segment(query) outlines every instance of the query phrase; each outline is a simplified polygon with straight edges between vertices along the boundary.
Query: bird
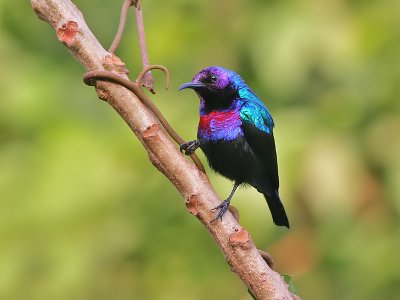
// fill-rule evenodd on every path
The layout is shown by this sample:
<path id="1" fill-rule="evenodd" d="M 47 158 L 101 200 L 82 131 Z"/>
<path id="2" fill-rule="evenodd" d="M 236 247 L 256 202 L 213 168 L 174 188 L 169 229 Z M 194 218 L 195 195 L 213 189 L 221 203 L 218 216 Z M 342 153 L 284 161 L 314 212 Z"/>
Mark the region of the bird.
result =
<path id="1" fill-rule="evenodd" d="M 289 221 L 279 194 L 279 181 L 276 149 L 273 129 L 275 125 L 272 117 L 268 109 L 258 96 L 252 91 L 239 74 L 231 70 L 218 66 L 212 66 L 205 68 L 195 75 L 191 82 L 183 83 L 178 90 L 191 89 L 195 91 L 200 100 L 199 112 L 200 116 L 196 140 L 189 141 L 180 145 L 180 151 L 186 155 L 191 155 L 199 147 L 204 153 L 212 170 L 234 182 L 233 188 L 227 199 L 212 210 L 219 210 L 212 222 L 222 218 L 229 206 L 232 198 L 238 187 L 244 185 L 250 185 L 263 194 L 270 210 L 274 224 L 289 228 Z"/>

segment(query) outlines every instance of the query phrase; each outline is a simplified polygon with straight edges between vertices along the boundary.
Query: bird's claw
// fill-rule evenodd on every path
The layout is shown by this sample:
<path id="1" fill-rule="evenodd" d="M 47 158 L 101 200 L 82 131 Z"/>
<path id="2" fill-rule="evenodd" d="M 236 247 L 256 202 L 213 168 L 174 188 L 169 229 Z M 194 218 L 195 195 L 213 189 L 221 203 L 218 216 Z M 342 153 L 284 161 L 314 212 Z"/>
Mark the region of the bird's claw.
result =
<path id="1" fill-rule="evenodd" d="M 219 205 L 212 209 L 211 210 L 213 211 L 219 209 L 220 209 L 217 215 L 216 216 L 210 223 L 212 223 L 219 219 L 222 221 L 222 218 L 224 214 L 225 214 L 228 209 L 230 203 L 230 199 L 226 199 L 228 200 L 225 200 Z"/>
<path id="2" fill-rule="evenodd" d="M 196 149 L 200 146 L 200 142 L 197 140 L 194 140 L 187 142 L 180 145 L 180 152 L 186 154 L 184 155 L 189 155 L 193 154 Z"/>

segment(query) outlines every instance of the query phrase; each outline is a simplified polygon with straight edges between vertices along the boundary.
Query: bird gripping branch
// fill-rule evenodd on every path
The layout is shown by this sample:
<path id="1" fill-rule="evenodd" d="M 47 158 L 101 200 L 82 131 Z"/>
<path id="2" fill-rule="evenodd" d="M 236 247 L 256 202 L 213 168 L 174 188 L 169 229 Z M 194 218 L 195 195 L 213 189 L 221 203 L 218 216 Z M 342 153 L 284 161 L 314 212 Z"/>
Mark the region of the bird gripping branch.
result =
<path id="1" fill-rule="evenodd" d="M 246 84 L 238 74 L 230 70 L 217 66 L 211 66 L 197 73 L 192 81 L 182 85 L 179 90 L 189 88 L 194 90 L 200 99 L 200 120 L 196 140 L 185 143 L 180 146 L 181 151 L 188 155 L 192 154 L 199 146 L 204 152 L 212 169 L 234 182 L 233 188 L 227 199 L 213 210 L 219 210 L 214 221 L 223 217 L 238 186 L 248 184 L 256 188 L 265 197 L 272 215 L 273 222 L 277 225 L 289 227 L 289 222 L 285 210 L 278 193 L 279 185 L 277 158 L 273 132 L 274 122 L 270 113 L 264 104 Z"/>

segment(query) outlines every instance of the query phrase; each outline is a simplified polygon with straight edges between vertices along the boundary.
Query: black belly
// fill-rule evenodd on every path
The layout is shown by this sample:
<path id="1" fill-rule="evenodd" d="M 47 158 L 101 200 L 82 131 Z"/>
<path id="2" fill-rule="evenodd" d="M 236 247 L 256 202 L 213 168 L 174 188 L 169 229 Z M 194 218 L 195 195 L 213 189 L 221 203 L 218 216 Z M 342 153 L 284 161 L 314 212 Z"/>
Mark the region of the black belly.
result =
<path id="1" fill-rule="evenodd" d="M 213 142 L 205 140 L 201 140 L 201 148 L 205 154 L 212 169 L 224 176 L 238 183 L 248 183 L 254 186 L 255 181 L 266 172 L 265 171 L 262 165 L 244 138 L 243 136 L 232 141 L 223 141 Z"/>

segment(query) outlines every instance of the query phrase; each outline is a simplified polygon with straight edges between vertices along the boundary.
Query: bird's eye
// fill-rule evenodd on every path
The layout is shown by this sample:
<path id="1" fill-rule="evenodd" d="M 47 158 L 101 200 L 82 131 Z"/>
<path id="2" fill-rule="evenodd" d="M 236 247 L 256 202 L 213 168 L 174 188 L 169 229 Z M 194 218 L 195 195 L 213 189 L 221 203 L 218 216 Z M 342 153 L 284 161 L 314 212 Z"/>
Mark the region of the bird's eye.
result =
<path id="1" fill-rule="evenodd" d="M 210 79 L 212 82 L 216 82 L 217 80 L 218 79 L 216 75 L 211 75 Z"/>

